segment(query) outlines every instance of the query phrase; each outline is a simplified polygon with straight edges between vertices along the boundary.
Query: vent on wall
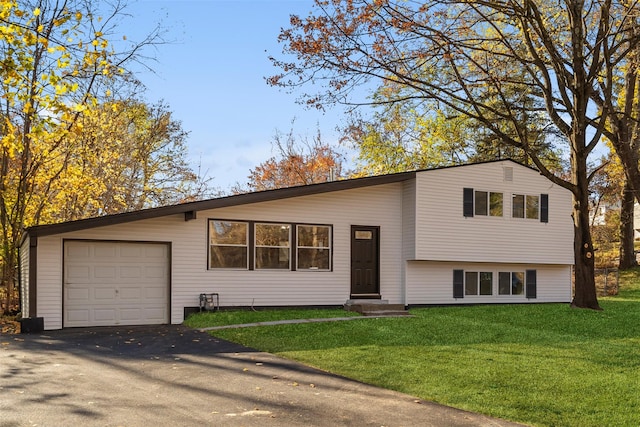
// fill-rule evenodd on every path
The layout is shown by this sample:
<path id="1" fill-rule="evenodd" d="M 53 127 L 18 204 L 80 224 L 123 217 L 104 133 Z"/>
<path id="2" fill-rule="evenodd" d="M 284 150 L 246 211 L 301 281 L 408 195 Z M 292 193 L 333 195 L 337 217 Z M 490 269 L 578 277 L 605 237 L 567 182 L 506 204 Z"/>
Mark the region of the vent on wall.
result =
<path id="1" fill-rule="evenodd" d="M 503 168 L 504 180 L 506 182 L 512 182 L 513 180 L 513 168 L 511 167 L 505 167 Z"/>

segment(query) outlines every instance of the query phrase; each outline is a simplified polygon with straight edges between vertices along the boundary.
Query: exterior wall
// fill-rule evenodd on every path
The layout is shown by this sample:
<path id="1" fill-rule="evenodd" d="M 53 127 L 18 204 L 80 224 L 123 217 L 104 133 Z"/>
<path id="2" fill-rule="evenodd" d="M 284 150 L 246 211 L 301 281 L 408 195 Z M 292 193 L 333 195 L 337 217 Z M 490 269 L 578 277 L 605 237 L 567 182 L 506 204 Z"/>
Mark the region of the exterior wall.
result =
<path id="1" fill-rule="evenodd" d="M 571 266 L 565 265 L 558 265 L 487 263 L 473 263 L 410 261 L 407 264 L 407 298 L 410 304 L 467 304 L 490 303 L 528 303 L 571 302 Z M 462 269 L 468 271 L 482 271 L 494 273 L 494 293 L 490 296 L 468 296 L 458 299 L 453 298 L 453 269 Z M 537 272 L 537 298 L 528 300 L 525 295 L 509 296 L 497 294 L 497 272 L 502 271 L 523 271 L 534 268 Z"/>
<path id="2" fill-rule="evenodd" d="M 62 239 L 59 237 L 49 237 L 45 238 L 39 238 L 37 248 L 38 253 L 37 258 L 37 294 L 36 299 L 37 313 L 37 317 L 43 317 L 45 329 L 58 329 L 62 328 L 62 301 L 63 297 L 62 286 Z"/>
<path id="3" fill-rule="evenodd" d="M 554 184 L 533 170 L 509 161 L 479 164 L 421 172 L 417 173 L 416 230 L 416 260 L 554 264 L 573 265 L 573 248 L 572 197 L 569 191 Z M 484 216 L 463 217 L 463 191 L 465 187 L 477 190 L 503 193 L 503 217 Z M 544 223 L 534 219 L 511 218 L 511 194 L 549 195 L 549 222 Z M 504 179 L 504 168 L 512 168 L 513 174 L 512 182 Z"/>
<path id="4" fill-rule="evenodd" d="M 198 297 L 201 292 L 219 292 L 221 306 L 342 305 L 350 296 L 350 261 L 351 225 L 380 226 L 380 290 L 383 298 L 395 303 L 402 303 L 402 183 L 383 185 L 197 212 L 197 219 L 186 222 L 182 214 L 91 229 L 52 236 L 40 237 L 38 241 L 38 316 L 44 317 L 46 330 L 62 328 L 62 248 L 64 239 L 75 239 L 172 242 L 171 288 L 171 323 L 181 323 L 183 319 L 183 308 L 198 306 Z M 208 219 L 249 220 L 332 225 L 333 239 L 333 270 L 329 272 L 317 271 L 277 271 L 207 270 L 208 242 Z"/>
<path id="5" fill-rule="evenodd" d="M 30 251 L 29 253 L 30 239 L 27 237 L 22 243 L 20 250 L 20 275 L 21 297 L 21 305 L 22 317 L 28 317 L 30 312 L 29 297 L 29 265 L 30 267 L 29 259 Z"/>

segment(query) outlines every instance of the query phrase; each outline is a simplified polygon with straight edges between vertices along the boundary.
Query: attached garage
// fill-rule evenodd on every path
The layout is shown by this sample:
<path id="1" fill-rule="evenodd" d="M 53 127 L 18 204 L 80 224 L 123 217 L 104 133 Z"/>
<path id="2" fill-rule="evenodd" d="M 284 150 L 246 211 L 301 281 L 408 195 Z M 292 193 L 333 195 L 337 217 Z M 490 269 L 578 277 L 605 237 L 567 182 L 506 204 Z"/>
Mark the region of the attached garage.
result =
<path id="1" fill-rule="evenodd" d="M 64 240 L 63 295 L 63 327 L 165 324 L 169 322 L 170 268 L 169 245 L 164 243 L 151 243 L 143 242 Z"/>

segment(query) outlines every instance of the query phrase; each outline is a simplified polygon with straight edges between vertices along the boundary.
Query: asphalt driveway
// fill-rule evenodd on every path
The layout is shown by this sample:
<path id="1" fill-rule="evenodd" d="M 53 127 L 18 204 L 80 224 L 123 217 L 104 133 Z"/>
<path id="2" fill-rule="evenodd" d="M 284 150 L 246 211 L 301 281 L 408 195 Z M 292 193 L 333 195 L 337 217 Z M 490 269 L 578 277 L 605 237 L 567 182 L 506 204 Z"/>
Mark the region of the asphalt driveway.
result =
<path id="1" fill-rule="evenodd" d="M 211 337 L 205 333 L 175 325 L 171 326 L 75 329 L 34 334 L 0 336 L 0 427 L 35 426 L 274 426 L 515 426 L 515 424 L 422 401 L 410 396 L 370 386 L 310 368 L 300 364 Z"/>

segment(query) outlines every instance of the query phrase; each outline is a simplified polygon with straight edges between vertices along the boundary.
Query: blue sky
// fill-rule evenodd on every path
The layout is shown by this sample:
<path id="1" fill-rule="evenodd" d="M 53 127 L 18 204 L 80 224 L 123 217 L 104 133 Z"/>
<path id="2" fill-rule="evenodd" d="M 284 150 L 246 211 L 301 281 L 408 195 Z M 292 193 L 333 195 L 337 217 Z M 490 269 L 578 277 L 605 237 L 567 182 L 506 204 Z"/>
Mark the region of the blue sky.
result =
<path id="1" fill-rule="evenodd" d="M 195 169 L 200 162 L 208 176 L 213 177 L 213 185 L 225 191 L 236 182 L 244 183 L 250 170 L 273 155 L 271 143 L 276 130 L 285 133 L 290 130 L 292 119 L 296 119 L 294 128 L 297 135 L 312 137 L 318 125 L 322 131 L 324 142 L 336 142 L 335 126 L 342 123 L 338 110 L 328 112 L 310 111 L 295 103 L 296 96 L 267 85 L 264 78 L 278 72 L 268 59 L 269 55 L 280 56 L 283 47 L 276 41 L 281 27 L 287 27 L 290 14 L 306 15 L 312 8 L 312 0 L 137 0 L 133 0 L 126 11 L 131 15 L 122 30 L 132 41 L 151 31 L 158 22 L 168 30 L 164 37 L 172 42 L 147 53 L 157 60 L 149 63 L 156 73 L 140 73 L 139 77 L 148 89 L 146 97 L 149 102 L 164 100 L 185 131 L 191 132 L 188 141 L 190 158 Z"/>

